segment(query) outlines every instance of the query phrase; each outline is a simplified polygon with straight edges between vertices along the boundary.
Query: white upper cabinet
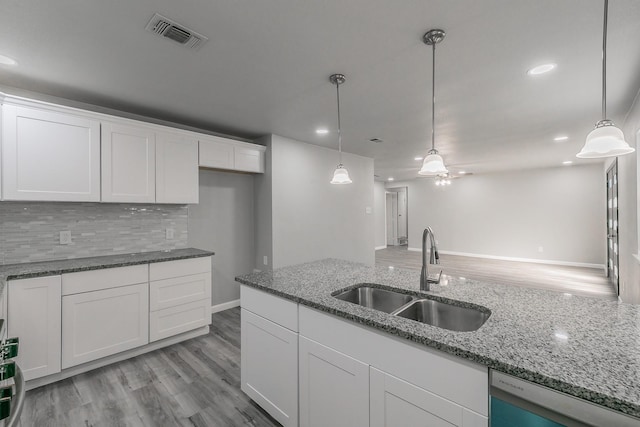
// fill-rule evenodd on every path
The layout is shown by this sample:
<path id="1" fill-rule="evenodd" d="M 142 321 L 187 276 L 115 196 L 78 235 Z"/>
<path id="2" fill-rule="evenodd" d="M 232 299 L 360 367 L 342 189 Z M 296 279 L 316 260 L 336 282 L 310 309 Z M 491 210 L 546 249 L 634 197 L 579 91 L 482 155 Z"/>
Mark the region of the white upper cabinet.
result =
<path id="1" fill-rule="evenodd" d="M 229 139 L 222 138 L 213 136 L 206 139 L 201 139 L 199 142 L 199 166 L 218 169 L 234 169 L 234 146 Z"/>
<path id="2" fill-rule="evenodd" d="M 234 146 L 234 166 L 235 170 L 247 172 L 264 173 L 264 165 L 265 161 L 264 156 L 265 148 L 260 146 L 249 147 L 245 146 Z"/>
<path id="3" fill-rule="evenodd" d="M 2 192 L 4 200 L 65 201 L 100 201 L 100 122 L 83 116 L 56 111 L 49 111 L 24 105 L 3 104 L 2 109 Z"/>
<path id="4" fill-rule="evenodd" d="M 265 165 L 265 153 L 266 147 L 242 142 L 220 137 L 210 136 L 199 141 L 199 166 L 204 167 L 218 169 L 233 170 L 245 172 L 264 173 Z"/>
<path id="5" fill-rule="evenodd" d="M 153 130 L 143 127 L 136 127 L 114 123 L 102 122 L 102 202 L 129 202 L 154 203 L 156 194 L 155 177 L 156 158 L 155 145 L 155 134 Z"/>
<path id="6" fill-rule="evenodd" d="M 198 140 L 176 133 L 158 132 L 156 136 L 156 203 L 179 203 L 183 204 L 198 203 L 199 197 L 198 162 Z"/>

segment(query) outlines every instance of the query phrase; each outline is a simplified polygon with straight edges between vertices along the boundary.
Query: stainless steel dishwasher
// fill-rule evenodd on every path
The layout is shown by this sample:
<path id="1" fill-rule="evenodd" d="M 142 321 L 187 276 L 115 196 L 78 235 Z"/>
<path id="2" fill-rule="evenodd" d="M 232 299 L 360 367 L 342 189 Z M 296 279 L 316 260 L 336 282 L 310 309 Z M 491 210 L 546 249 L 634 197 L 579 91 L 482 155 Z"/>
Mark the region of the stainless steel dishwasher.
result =
<path id="1" fill-rule="evenodd" d="M 499 372 L 491 370 L 490 383 L 491 404 L 490 409 L 490 427 L 557 427 L 561 426 L 572 427 L 596 426 L 601 427 L 640 427 L 640 420 L 569 395 Z"/>

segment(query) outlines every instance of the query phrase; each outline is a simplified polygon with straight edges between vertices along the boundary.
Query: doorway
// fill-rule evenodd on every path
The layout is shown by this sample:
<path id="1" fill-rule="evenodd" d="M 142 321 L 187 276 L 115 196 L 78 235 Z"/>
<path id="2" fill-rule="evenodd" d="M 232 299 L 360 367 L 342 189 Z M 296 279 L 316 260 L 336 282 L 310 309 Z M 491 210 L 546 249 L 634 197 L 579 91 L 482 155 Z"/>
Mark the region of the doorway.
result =
<path id="1" fill-rule="evenodd" d="M 398 188 L 387 188 L 385 196 L 386 204 L 386 242 L 387 246 L 404 246 L 408 245 L 408 187 L 400 187 Z"/>
<path id="2" fill-rule="evenodd" d="M 607 276 L 619 296 L 619 268 L 618 225 L 618 164 L 616 158 L 613 163 L 608 169 L 606 174 L 607 196 Z"/>

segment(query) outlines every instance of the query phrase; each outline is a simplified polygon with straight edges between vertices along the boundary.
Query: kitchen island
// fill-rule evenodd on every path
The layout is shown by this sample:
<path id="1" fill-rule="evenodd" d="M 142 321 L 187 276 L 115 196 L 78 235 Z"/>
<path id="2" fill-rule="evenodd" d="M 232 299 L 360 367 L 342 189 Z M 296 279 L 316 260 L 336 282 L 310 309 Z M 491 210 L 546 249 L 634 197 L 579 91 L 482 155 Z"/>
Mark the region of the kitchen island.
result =
<path id="1" fill-rule="evenodd" d="M 437 353 L 486 368 L 490 368 L 635 417 L 640 417 L 640 383 L 637 378 L 640 365 L 640 307 L 626 304 L 539 290 L 486 283 L 466 279 L 443 276 L 442 282 L 424 294 L 480 305 L 492 312 L 485 324 L 475 332 L 455 332 L 405 319 L 337 299 L 332 294 L 364 282 L 401 289 L 418 295 L 419 271 L 367 266 L 340 260 L 329 259 L 266 272 L 240 276 L 236 280 L 247 286 L 298 304 L 301 312 L 309 308 L 332 315 L 354 325 L 429 349 L 436 349 Z"/>

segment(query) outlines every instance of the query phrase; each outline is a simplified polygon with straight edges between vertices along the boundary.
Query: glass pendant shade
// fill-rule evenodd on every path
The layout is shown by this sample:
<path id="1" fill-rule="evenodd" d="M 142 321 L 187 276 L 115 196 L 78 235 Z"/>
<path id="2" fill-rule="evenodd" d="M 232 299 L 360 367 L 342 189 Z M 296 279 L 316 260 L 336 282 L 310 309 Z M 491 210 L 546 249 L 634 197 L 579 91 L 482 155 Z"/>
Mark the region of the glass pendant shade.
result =
<path id="1" fill-rule="evenodd" d="M 449 173 L 445 165 L 444 166 L 443 158 L 438 154 L 437 150 L 430 150 L 428 155 L 425 158 L 421 169 L 418 173 L 419 175 L 428 176 L 435 176 Z"/>
<path id="2" fill-rule="evenodd" d="M 623 132 L 618 128 L 612 124 L 608 125 L 602 125 L 598 126 L 588 134 L 583 149 L 575 156 L 579 158 L 600 158 L 617 156 L 631 153 L 636 150 L 629 146 L 625 140 Z"/>
<path id="3" fill-rule="evenodd" d="M 349 176 L 349 174 L 346 168 L 341 164 L 339 164 L 336 168 L 334 172 L 333 178 L 330 183 L 333 184 L 348 184 L 352 183 L 352 181 Z"/>

